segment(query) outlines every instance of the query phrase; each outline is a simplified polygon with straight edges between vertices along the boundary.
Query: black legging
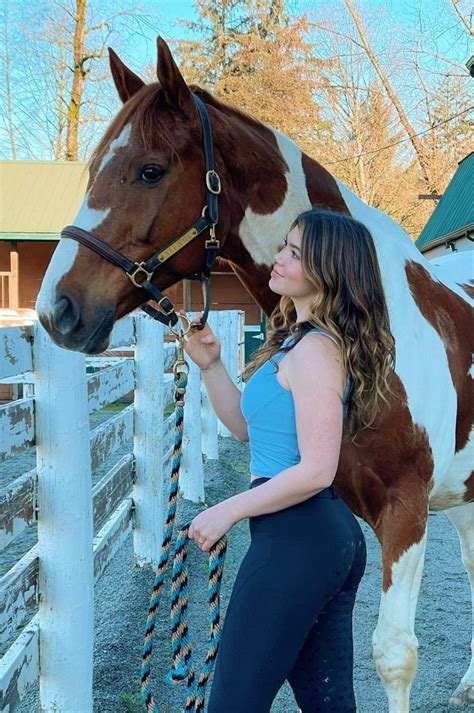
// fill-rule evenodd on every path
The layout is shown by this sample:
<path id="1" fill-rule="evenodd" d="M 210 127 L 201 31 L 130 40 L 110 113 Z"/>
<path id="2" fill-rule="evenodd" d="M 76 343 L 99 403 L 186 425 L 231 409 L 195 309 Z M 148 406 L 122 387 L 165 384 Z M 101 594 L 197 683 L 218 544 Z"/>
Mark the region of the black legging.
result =
<path id="1" fill-rule="evenodd" d="M 357 589 L 365 569 L 366 559 L 365 539 L 356 518 L 330 486 L 307 500 L 278 512 L 249 518 L 251 544 L 241 564 L 226 612 L 207 713 L 269 713 L 273 701 L 283 683 L 288 680 L 302 713 L 354 713 L 352 615 Z M 269 478 L 260 478 L 251 482 L 251 488 L 266 482 Z"/>

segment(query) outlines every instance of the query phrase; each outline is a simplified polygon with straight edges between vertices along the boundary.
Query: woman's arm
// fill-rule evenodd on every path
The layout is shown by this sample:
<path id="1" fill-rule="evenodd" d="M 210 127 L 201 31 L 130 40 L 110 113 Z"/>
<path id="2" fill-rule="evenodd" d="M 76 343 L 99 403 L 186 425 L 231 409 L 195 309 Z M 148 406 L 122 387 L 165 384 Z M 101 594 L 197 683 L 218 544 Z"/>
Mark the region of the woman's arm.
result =
<path id="1" fill-rule="evenodd" d="M 331 484 L 337 470 L 342 438 L 343 416 L 342 396 L 344 377 L 338 347 L 326 337 L 316 334 L 307 334 L 290 353 L 287 376 L 294 400 L 298 445 L 301 457 L 299 464 L 284 470 L 270 480 L 254 489 L 243 492 L 227 500 L 236 521 L 249 517 L 275 512 L 304 501 Z"/>
<path id="2" fill-rule="evenodd" d="M 248 436 L 247 425 L 241 410 L 240 405 L 241 392 L 231 379 L 220 358 L 208 368 L 201 371 L 202 377 L 213 408 L 218 417 L 239 441 L 248 441 Z"/>

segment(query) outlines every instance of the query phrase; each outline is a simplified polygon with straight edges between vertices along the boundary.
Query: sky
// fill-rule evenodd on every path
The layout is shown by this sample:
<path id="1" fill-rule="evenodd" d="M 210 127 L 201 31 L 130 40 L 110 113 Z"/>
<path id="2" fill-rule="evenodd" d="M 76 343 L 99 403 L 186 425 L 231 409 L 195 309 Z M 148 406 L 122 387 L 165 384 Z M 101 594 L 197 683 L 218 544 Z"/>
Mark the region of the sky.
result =
<path id="1" fill-rule="evenodd" d="M 395 89 L 402 96 L 405 109 L 416 130 L 421 130 L 424 126 L 418 126 L 418 112 L 417 77 L 404 75 L 397 66 L 401 49 L 408 45 L 407 37 L 417 39 L 417 28 L 420 17 L 427 30 L 426 37 L 437 39 L 434 50 L 441 56 L 456 62 L 458 66 L 453 71 L 467 75 L 464 65 L 470 55 L 474 55 L 474 48 L 468 46 L 468 33 L 463 31 L 452 7 L 453 0 L 353 0 L 374 43 L 377 56 L 389 78 L 394 74 Z M 90 0 L 90 7 L 94 9 L 94 22 L 102 21 L 107 14 L 123 13 L 121 29 L 118 25 L 106 43 L 115 49 L 127 66 L 141 76 L 150 80 L 149 70 L 156 65 L 156 36 L 160 35 L 173 46 L 172 41 L 189 38 L 198 39 L 197 35 L 177 23 L 179 19 L 189 20 L 198 19 L 193 0 L 95 0 Z M 334 20 L 340 8 L 342 17 L 350 21 L 342 0 L 287 0 L 287 5 L 296 17 L 306 13 L 313 19 Z M 31 9 L 39 8 L 50 0 L 5 0 L 3 9 L 7 8 L 16 21 L 26 23 L 31 19 Z M 425 79 L 439 76 L 439 61 L 425 54 L 421 60 L 429 71 L 431 65 L 437 73 L 425 74 Z M 4 156 L 9 156 L 10 145 L 5 132 L 0 128 L 0 147 L 9 144 Z M 458 0 L 460 9 L 467 15 L 471 0 Z M 107 75 L 110 71 L 105 58 L 99 71 Z M 142 5 L 145 14 L 133 13 L 132 8 Z M 443 73 L 450 69 L 443 61 L 440 68 Z M 15 86 L 21 96 L 22 86 L 20 80 L 19 87 Z M 16 63 L 15 70 L 21 73 L 21 67 Z M 0 11 L 0 35 L 3 17 Z M 320 45 L 317 50 L 321 57 L 323 51 Z M 21 52 L 21 46 L 17 42 L 16 51 Z M 467 82 L 474 88 L 474 79 Z M 76 0 L 67 0 L 72 5 Z M 19 26 L 12 22 L 12 28 Z M 5 114 L 0 110 L 0 118 Z"/>
<path id="2" fill-rule="evenodd" d="M 190 36 L 186 28 L 177 24 L 177 19 L 194 20 L 198 17 L 192 0 L 158 0 L 157 7 L 162 19 L 157 21 L 157 25 L 144 30 L 144 36 L 141 41 L 137 39 L 136 52 L 141 53 L 141 57 L 137 57 L 138 64 L 154 63 L 156 58 L 156 36 L 159 32 L 165 40 L 182 39 Z M 426 18 L 432 16 L 435 23 L 438 9 L 453 17 L 453 26 L 457 22 L 450 6 L 450 0 L 439 1 L 431 0 L 363 0 L 354 2 L 356 9 L 360 9 L 364 19 L 364 7 L 372 14 L 375 10 L 391 27 L 394 33 L 402 32 L 409 26 L 413 26 L 419 11 Z M 453 43 L 450 34 L 440 33 L 438 40 L 438 51 L 454 61 L 464 63 L 474 52 L 474 46 L 468 47 L 467 40 L 460 47 L 460 43 Z M 326 6 L 325 0 L 289 0 L 288 4 L 297 16 L 308 12 L 321 12 Z M 467 15 L 470 0 L 459 0 L 459 6 Z M 142 58 L 145 51 L 146 59 Z M 340 6 L 344 7 L 341 0 Z"/>

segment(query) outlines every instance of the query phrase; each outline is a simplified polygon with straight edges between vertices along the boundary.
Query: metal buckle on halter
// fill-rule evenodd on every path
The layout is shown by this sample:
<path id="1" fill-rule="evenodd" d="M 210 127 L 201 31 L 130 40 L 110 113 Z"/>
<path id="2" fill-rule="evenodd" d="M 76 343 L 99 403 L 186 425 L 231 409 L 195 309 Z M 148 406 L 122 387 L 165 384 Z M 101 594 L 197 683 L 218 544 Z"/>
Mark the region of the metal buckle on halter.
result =
<path id="1" fill-rule="evenodd" d="M 211 238 L 205 241 L 205 247 L 206 249 L 213 248 L 217 248 L 217 250 L 220 246 L 220 242 L 216 237 L 215 228 L 215 224 L 212 224 L 209 230 Z"/>
<path id="2" fill-rule="evenodd" d="M 213 170 L 209 170 L 206 174 L 206 183 L 207 189 L 213 194 L 218 196 L 221 192 L 221 184 L 219 175 Z"/>
<path id="3" fill-rule="evenodd" d="M 161 303 L 165 300 L 168 300 L 169 302 L 169 298 L 165 296 L 163 296 L 158 302 L 163 313 L 167 316 L 171 315 L 174 311 L 173 305 L 167 312 L 166 310 Z"/>
<path id="4" fill-rule="evenodd" d="M 134 285 L 138 288 L 142 288 L 142 283 L 138 283 L 135 276 L 139 273 L 144 273 L 145 276 L 143 281 L 147 280 L 149 281 L 153 276 L 153 272 L 149 272 L 144 268 L 145 262 L 140 262 L 139 264 L 135 263 L 137 266 L 133 273 L 126 273 L 129 278 Z"/>

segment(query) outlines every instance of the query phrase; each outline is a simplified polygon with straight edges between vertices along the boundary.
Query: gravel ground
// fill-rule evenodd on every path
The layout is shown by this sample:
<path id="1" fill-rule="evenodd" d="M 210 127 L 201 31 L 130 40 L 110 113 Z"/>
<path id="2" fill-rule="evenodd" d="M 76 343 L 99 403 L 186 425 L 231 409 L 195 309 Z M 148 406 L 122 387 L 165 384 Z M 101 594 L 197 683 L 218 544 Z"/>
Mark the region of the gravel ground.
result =
<path id="1" fill-rule="evenodd" d="M 470 637 L 470 595 L 467 577 L 462 565 L 457 534 L 444 513 L 434 513 L 429 518 L 430 534 L 416 622 L 416 632 L 420 644 L 418 674 L 412 689 L 412 713 L 447 713 L 458 710 L 449 704 L 449 698 L 468 666 Z M 140 569 L 133 566 L 132 542 L 130 537 L 109 566 L 96 588 L 96 630 L 94 680 L 94 713 L 122 713 L 142 711 L 139 694 L 139 676 L 143 632 L 153 575 L 151 568 Z M 381 583 L 380 548 L 371 530 L 361 522 L 368 544 L 368 560 L 366 572 L 359 589 L 354 618 L 355 660 L 355 686 L 359 713 L 382 713 L 387 710 L 386 698 L 372 660 L 371 635 L 376 625 Z M 249 446 L 232 438 L 219 438 L 220 459 L 205 463 L 206 506 L 211 506 L 247 488 L 249 483 Z M 190 624 L 194 661 L 200 667 L 205 657 L 209 627 L 207 600 L 207 556 L 192 543 L 189 550 L 190 592 Z M 166 593 L 161 603 L 154 641 L 153 685 L 160 713 L 179 713 L 185 698 L 185 686 L 170 687 L 163 681 L 172 661 L 169 639 L 169 598 Z M 233 582 L 250 540 L 247 519 L 237 524 L 230 532 L 222 589 L 222 610 L 225 614 Z M 284 684 L 274 702 L 271 713 L 296 713 L 297 709 L 289 684 Z M 180 499 L 175 527 L 187 521 L 205 507 Z M 33 713 L 38 710 L 37 686 L 31 690 L 18 709 L 18 713 Z M 83 713 L 77 710 L 62 713 Z M 207 688 L 209 694 L 212 675 Z"/>

